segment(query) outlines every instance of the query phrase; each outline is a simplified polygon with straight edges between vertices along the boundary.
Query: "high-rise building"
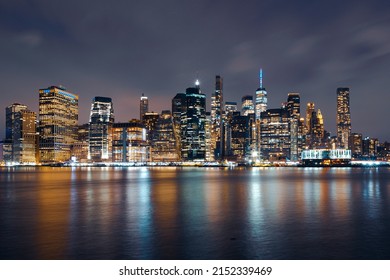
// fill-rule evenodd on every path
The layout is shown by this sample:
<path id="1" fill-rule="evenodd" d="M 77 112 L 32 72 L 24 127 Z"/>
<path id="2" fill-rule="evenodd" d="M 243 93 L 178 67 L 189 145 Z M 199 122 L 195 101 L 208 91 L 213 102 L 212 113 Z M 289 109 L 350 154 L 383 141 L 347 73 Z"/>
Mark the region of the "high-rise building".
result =
<path id="1" fill-rule="evenodd" d="M 149 157 L 148 152 L 146 136 L 146 129 L 144 124 L 139 120 L 134 119 L 126 123 L 114 123 L 113 128 L 113 162 L 139 162 L 143 163 L 147 161 Z"/>
<path id="2" fill-rule="evenodd" d="M 206 150 L 205 155 L 205 160 L 209 162 L 214 161 L 215 161 L 215 150 L 216 149 L 212 148 L 211 142 L 212 129 L 211 112 L 206 112 L 205 127 L 205 143 L 206 141 L 205 150 Z M 220 145 L 216 145 L 219 147 L 220 147 Z"/>
<path id="3" fill-rule="evenodd" d="M 142 122 L 145 126 L 146 129 L 148 146 L 152 146 L 153 138 L 154 140 L 155 136 L 157 124 L 158 121 L 160 116 L 159 113 L 155 112 L 146 112 L 143 117 L 143 121 Z"/>
<path id="4" fill-rule="evenodd" d="M 155 133 L 153 133 L 153 139 L 151 143 L 151 157 L 153 162 L 171 162 L 178 161 L 178 157 L 176 149 L 176 139 L 174 135 L 174 128 L 173 119 L 170 110 L 164 110 L 158 118 L 155 128 Z"/>
<path id="5" fill-rule="evenodd" d="M 186 88 L 186 98 L 181 117 L 181 148 L 182 160 L 190 161 L 197 160 L 205 160 L 206 139 L 205 134 L 206 105 L 206 96 L 201 92 L 198 79 L 194 87 Z"/>
<path id="6" fill-rule="evenodd" d="M 302 147 L 302 125 L 300 121 L 300 97 L 299 93 L 288 93 L 288 97 L 286 107 L 290 117 L 290 137 L 291 145 L 290 156 L 290 160 L 297 161 L 301 153 Z"/>
<path id="7" fill-rule="evenodd" d="M 89 140 L 88 142 L 89 136 L 89 130 L 90 124 L 86 123 L 78 126 L 77 137 L 77 141 L 74 142 L 72 146 L 71 153 L 77 162 L 82 162 L 84 163 L 88 161 L 89 147 Z"/>
<path id="8" fill-rule="evenodd" d="M 223 78 L 218 75 L 216 75 L 215 90 L 211 97 L 211 130 L 210 128 L 211 134 L 211 149 L 213 152 L 214 156 L 213 158 L 219 159 L 221 156 L 221 149 L 222 115 L 223 93 Z"/>
<path id="9" fill-rule="evenodd" d="M 183 111 L 184 111 L 186 99 L 186 94 L 184 93 L 177 93 L 175 97 L 172 100 L 172 115 L 174 126 L 174 133 L 176 141 L 176 149 L 179 161 L 181 158 L 181 116 Z"/>
<path id="10" fill-rule="evenodd" d="M 142 93 L 142 95 L 140 99 L 140 119 L 142 122 L 144 114 L 149 111 L 149 106 L 148 97 L 144 96 L 144 93 Z"/>
<path id="11" fill-rule="evenodd" d="M 267 160 L 274 161 L 285 160 L 290 157 L 290 149 L 291 145 L 290 138 L 290 117 L 287 108 L 281 108 L 279 109 L 269 109 L 261 113 L 260 124 L 260 135 L 261 143 L 260 141 L 261 152 L 262 158 Z"/>
<path id="12" fill-rule="evenodd" d="M 112 99 L 108 97 L 104 97 L 96 96 L 92 101 L 89 124 L 89 159 L 95 162 L 106 161 L 110 161 L 112 157 L 112 128 L 114 121 L 114 113 Z"/>
<path id="13" fill-rule="evenodd" d="M 9 143 L 10 150 L 5 153 L 5 162 L 12 162 L 22 164 L 33 164 L 38 161 L 37 154 L 37 141 L 36 122 L 37 120 L 36 113 L 29 110 L 26 105 L 16 103 L 6 107 L 6 139 L 5 143 Z"/>
<path id="14" fill-rule="evenodd" d="M 71 157 L 71 145 L 77 140 L 78 118 L 78 96 L 69 92 L 64 88 L 60 86 L 51 86 L 51 87 L 39 90 L 39 134 L 40 138 L 39 145 L 41 162 L 46 163 L 61 162 L 68 161 Z"/>
<path id="15" fill-rule="evenodd" d="M 362 148 L 363 156 L 368 157 L 366 158 L 374 159 L 377 155 L 377 149 L 379 145 L 379 143 L 378 139 L 369 137 L 365 137 L 362 142 Z"/>
<path id="16" fill-rule="evenodd" d="M 306 127 L 306 135 L 309 132 L 310 128 L 311 118 L 312 114 L 315 109 L 315 104 L 311 102 L 309 102 L 308 104 L 307 102 L 306 113 L 306 123 L 305 121 Z"/>
<path id="17" fill-rule="evenodd" d="M 260 71 L 260 76 L 259 74 L 260 82 L 260 86 L 256 91 L 256 102 L 255 107 L 256 119 L 260 119 L 261 115 L 261 112 L 263 112 L 267 110 L 267 92 L 265 88 L 263 86 L 263 72 L 261 68 Z"/>
<path id="18" fill-rule="evenodd" d="M 250 150 L 250 136 L 251 130 L 250 121 L 250 117 L 241 115 L 240 112 L 234 112 L 232 118 L 230 126 L 231 132 L 231 141 L 230 148 L 232 159 L 239 161 L 245 161 L 245 158 L 248 154 Z"/>
<path id="19" fill-rule="evenodd" d="M 355 158 L 359 158 L 362 156 L 363 152 L 363 138 L 361 133 L 351 133 L 349 141 L 349 146 L 351 150 L 352 157 Z"/>
<path id="20" fill-rule="evenodd" d="M 241 111 L 243 116 L 248 116 L 246 115 L 253 114 L 255 112 L 254 107 L 253 100 L 253 96 L 249 95 L 246 95 L 242 97 L 242 107 Z"/>
<path id="21" fill-rule="evenodd" d="M 226 101 L 225 103 L 224 110 L 225 116 L 228 117 L 228 116 L 233 114 L 233 113 L 238 111 L 237 104 L 237 102 L 230 101 Z"/>
<path id="22" fill-rule="evenodd" d="M 350 107 L 349 88 L 338 88 L 337 91 L 337 134 L 338 144 L 339 148 L 348 149 L 348 145 L 349 139 L 351 132 L 351 122 Z"/>

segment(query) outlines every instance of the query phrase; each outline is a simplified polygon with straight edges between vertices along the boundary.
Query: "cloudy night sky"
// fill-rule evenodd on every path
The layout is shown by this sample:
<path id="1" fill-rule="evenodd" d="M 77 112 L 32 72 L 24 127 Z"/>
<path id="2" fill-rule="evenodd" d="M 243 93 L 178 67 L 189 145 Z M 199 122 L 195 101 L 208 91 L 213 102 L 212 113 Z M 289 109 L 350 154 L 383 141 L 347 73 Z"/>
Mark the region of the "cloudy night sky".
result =
<path id="1" fill-rule="evenodd" d="M 1 96 L 0 137 L 4 137 L 5 107 L 15 102 L 26 104 L 34 111 L 38 112 L 38 89 L 54 85 L 63 85 L 69 91 L 79 95 L 79 124 L 87 122 L 91 101 L 94 96 L 105 96 L 113 98 L 116 121 L 126 121 L 139 116 L 139 99 L 142 93 L 149 97 L 149 109 L 158 112 L 164 109 L 171 109 L 171 99 L 178 93 L 193 85 L 197 75 L 201 83 L 201 88 L 208 98 L 207 110 L 210 110 L 210 96 L 214 89 L 215 75 L 221 75 L 224 79 L 224 101 L 237 101 L 241 106 L 241 96 L 250 94 L 254 95 L 259 83 L 258 78 L 259 67 L 264 69 L 264 85 L 268 92 L 268 108 L 276 108 L 287 99 L 287 92 L 299 92 L 301 96 L 301 113 L 305 112 L 306 102 L 313 102 L 322 112 L 325 119 L 325 127 L 334 136 L 336 129 L 336 87 L 350 87 L 352 131 L 361 133 L 365 136 L 377 137 L 381 141 L 390 140 L 390 131 L 387 124 L 390 119 L 390 1 L 332 1 L 314 1 L 244 0 L 238 1 L 202 0 L 194 1 L 178 0 L 154 1 L 144 0 L 92 1 L 22 0 L 16 1 L 0 0 L 0 92 Z"/>

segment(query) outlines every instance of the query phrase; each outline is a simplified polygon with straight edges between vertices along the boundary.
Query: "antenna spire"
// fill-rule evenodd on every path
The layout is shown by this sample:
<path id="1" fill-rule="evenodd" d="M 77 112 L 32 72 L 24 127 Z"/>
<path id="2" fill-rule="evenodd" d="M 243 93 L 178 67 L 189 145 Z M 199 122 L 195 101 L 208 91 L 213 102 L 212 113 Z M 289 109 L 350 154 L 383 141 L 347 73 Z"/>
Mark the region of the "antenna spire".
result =
<path id="1" fill-rule="evenodd" d="M 261 67 L 260 70 L 259 76 L 260 80 L 260 88 L 263 88 L 263 71 Z"/>

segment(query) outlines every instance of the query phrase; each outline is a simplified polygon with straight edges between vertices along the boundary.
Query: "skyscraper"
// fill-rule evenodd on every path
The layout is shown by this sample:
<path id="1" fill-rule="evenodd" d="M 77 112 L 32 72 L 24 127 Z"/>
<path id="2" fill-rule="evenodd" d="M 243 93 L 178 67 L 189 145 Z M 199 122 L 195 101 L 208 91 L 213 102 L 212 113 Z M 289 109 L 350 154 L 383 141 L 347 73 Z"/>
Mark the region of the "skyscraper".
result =
<path id="1" fill-rule="evenodd" d="M 198 80 L 197 80 L 194 87 L 186 88 L 186 98 L 181 117 L 181 148 L 182 160 L 186 160 L 190 161 L 195 160 L 205 160 L 206 139 L 205 135 L 206 105 L 206 98 L 205 94 L 201 93 Z"/>
<path id="2" fill-rule="evenodd" d="M 311 102 L 309 102 L 308 104 L 307 102 L 306 113 L 306 123 L 305 121 L 306 127 L 306 133 L 308 133 L 310 129 L 311 118 L 313 111 L 314 113 L 315 108 L 315 104 Z"/>
<path id="3" fill-rule="evenodd" d="M 178 157 L 179 161 L 181 158 L 181 116 L 185 106 L 186 98 L 186 94 L 184 93 L 177 93 L 175 97 L 172 100 L 172 115 L 174 127 L 174 133 L 176 141 L 176 150 Z"/>
<path id="4" fill-rule="evenodd" d="M 69 160 L 71 157 L 71 146 L 77 138 L 78 120 L 78 96 L 69 92 L 64 88 L 60 86 L 53 86 L 39 90 L 39 133 L 40 137 L 39 144 L 41 162 L 45 163 L 56 162 L 63 162 Z"/>
<path id="5" fill-rule="evenodd" d="M 261 68 L 260 71 L 260 75 L 259 73 L 260 82 L 260 86 L 256 91 L 256 103 L 255 107 L 256 119 L 260 119 L 261 115 L 261 112 L 263 112 L 267 110 L 267 92 L 265 88 L 263 86 L 263 72 Z"/>
<path id="6" fill-rule="evenodd" d="M 158 118 L 155 129 L 155 133 L 153 133 L 153 138 L 151 144 L 152 147 L 151 152 L 151 157 L 153 162 L 172 162 L 178 160 L 178 156 L 176 150 L 176 140 L 174 136 L 174 128 L 172 116 L 170 110 L 163 110 L 161 114 Z"/>
<path id="7" fill-rule="evenodd" d="M 253 96 L 249 95 L 247 95 L 242 97 L 242 107 L 241 111 L 243 116 L 248 116 L 249 114 L 253 114 L 255 112 L 254 107 L 253 100 Z"/>
<path id="8" fill-rule="evenodd" d="M 221 137 L 222 115 L 223 93 L 223 78 L 218 75 L 216 75 L 215 90 L 211 97 L 211 149 L 214 153 L 215 158 L 219 159 L 221 156 Z"/>
<path id="9" fill-rule="evenodd" d="M 282 108 L 278 109 L 269 109 L 261 113 L 261 127 L 260 131 L 261 147 L 261 152 L 262 158 L 267 160 L 274 161 L 284 160 L 290 157 L 290 150 L 291 146 L 290 137 L 290 119 L 289 114 L 286 108 Z"/>
<path id="10" fill-rule="evenodd" d="M 142 95 L 140 99 L 140 119 L 142 122 L 144 114 L 147 112 L 148 112 L 149 108 L 148 105 L 149 105 L 148 101 L 148 97 L 144 96 L 144 93 L 142 93 Z"/>
<path id="11" fill-rule="evenodd" d="M 93 99 L 91 107 L 89 125 L 89 159 L 95 162 L 103 161 L 107 160 L 111 160 L 112 156 L 112 126 L 114 122 L 114 112 L 113 108 L 112 99 L 107 97 L 102 97 L 98 96 Z"/>
<path id="12" fill-rule="evenodd" d="M 302 130 L 300 120 L 300 97 L 299 93 L 288 93 L 287 106 L 287 111 L 289 112 L 290 122 L 290 138 L 291 144 L 290 155 L 290 159 L 294 161 L 298 160 L 300 153 L 302 149 Z"/>
<path id="13" fill-rule="evenodd" d="M 36 143 L 37 139 L 36 126 L 36 113 L 29 110 L 26 105 L 15 103 L 6 108 L 6 140 L 10 145 L 10 149 L 8 153 L 6 153 L 5 161 L 9 161 L 21 164 L 34 163 L 38 162 L 37 155 L 37 150 Z"/>
<path id="14" fill-rule="evenodd" d="M 337 136 L 338 144 L 339 148 L 348 149 L 349 147 L 348 143 L 351 132 L 351 120 L 350 111 L 349 92 L 349 88 L 338 88 L 337 91 Z"/>

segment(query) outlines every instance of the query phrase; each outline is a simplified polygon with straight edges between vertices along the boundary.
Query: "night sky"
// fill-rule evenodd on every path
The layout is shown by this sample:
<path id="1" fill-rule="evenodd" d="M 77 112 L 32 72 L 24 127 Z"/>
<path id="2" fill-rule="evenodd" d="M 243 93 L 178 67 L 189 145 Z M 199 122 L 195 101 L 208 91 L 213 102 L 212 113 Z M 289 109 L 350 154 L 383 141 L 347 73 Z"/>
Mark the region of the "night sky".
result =
<path id="1" fill-rule="evenodd" d="M 38 108 L 38 89 L 54 85 L 62 85 L 72 92 L 79 95 L 79 124 L 87 122 L 91 101 L 94 96 L 113 97 L 116 121 L 126 121 L 139 116 L 139 99 L 142 93 L 149 97 L 149 109 L 158 112 L 164 109 L 171 109 L 171 100 L 176 93 L 185 91 L 199 77 L 202 90 L 208 97 L 207 110 L 210 110 L 210 96 L 214 89 L 215 75 L 221 75 L 224 79 L 224 100 L 241 102 L 241 96 L 249 94 L 253 95 L 258 87 L 258 72 L 261 67 L 264 72 L 264 85 L 268 92 L 268 108 L 276 108 L 287 99 L 287 92 L 299 92 L 301 96 L 301 112 L 305 112 L 306 102 L 313 102 L 322 112 L 325 119 L 325 128 L 334 135 L 336 130 L 336 87 L 350 87 L 352 131 L 361 133 L 365 136 L 377 137 L 381 141 L 390 140 L 390 131 L 388 124 L 390 117 L 390 1 L 346 0 L 311 1 L 245 0 L 237 1 L 203 0 L 191 1 L 181 0 L 149 1 L 121 0 L 117 1 L 47 0 L 36 1 L 30 0 L 0 0 L 0 92 L 1 96 L 0 137 L 4 137 L 5 107 L 15 102 L 26 104 L 36 112 Z"/>

